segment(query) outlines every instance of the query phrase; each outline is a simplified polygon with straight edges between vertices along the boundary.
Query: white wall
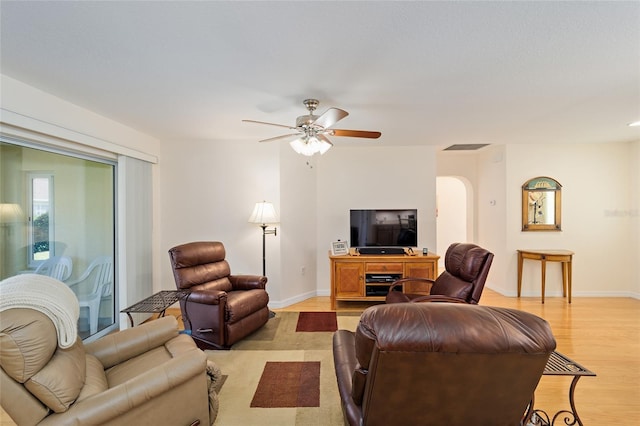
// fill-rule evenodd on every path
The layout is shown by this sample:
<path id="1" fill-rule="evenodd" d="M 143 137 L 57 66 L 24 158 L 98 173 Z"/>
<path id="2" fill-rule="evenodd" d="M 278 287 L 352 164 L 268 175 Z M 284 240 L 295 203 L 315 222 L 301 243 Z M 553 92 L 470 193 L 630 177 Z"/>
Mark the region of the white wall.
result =
<path id="1" fill-rule="evenodd" d="M 2 110 L 1 123 L 20 127 L 24 127 L 30 130 L 78 143 L 101 150 L 134 157 L 147 161 L 154 162 L 159 145 L 158 140 L 143 133 L 45 92 L 4 75 L 0 75 L 0 85 L 2 92 L 0 104 Z"/>
<path id="2" fill-rule="evenodd" d="M 629 189 L 630 203 L 630 208 L 629 215 L 631 218 L 632 253 L 636 254 L 631 258 L 632 264 L 629 265 L 632 270 L 631 276 L 632 290 L 636 295 L 640 295 L 640 262 L 637 261 L 640 256 L 640 140 L 630 144 L 630 152 L 629 159 L 631 174 Z"/>
<path id="3" fill-rule="evenodd" d="M 477 171 L 477 151 L 448 151 L 438 150 L 436 154 L 437 177 L 454 177 L 461 180 L 465 185 L 467 193 L 467 242 L 476 242 L 478 237 L 476 227 L 477 223 L 476 198 L 477 182 L 478 178 Z M 443 245 L 439 242 L 439 246 Z"/>
<path id="4" fill-rule="evenodd" d="M 158 263 L 160 270 L 160 288 L 173 289 L 175 285 L 167 252 L 172 246 L 193 241 L 220 241 L 224 243 L 232 274 L 262 274 L 262 229 L 256 225 L 248 223 L 248 219 L 256 202 L 271 201 L 282 218 L 280 207 L 280 165 L 278 144 L 261 144 L 250 142 L 204 141 L 164 141 L 159 161 L 159 182 L 160 238 Z M 280 250 L 281 236 L 287 231 L 278 225 L 278 236 L 266 235 L 266 268 L 272 299 L 278 300 L 281 280 L 281 263 Z"/>
<path id="5" fill-rule="evenodd" d="M 439 261 L 439 271 L 444 267 L 444 255 L 447 249 L 452 243 L 472 241 L 472 234 L 468 232 L 467 221 L 468 223 L 468 211 L 473 211 L 473 206 L 467 206 L 468 191 L 465 183 L 466 179 L 459 177 L 442 177 L 438 176 L 436 180 L 437 220 L 437 250 L 431 250 L 442 255 Z"/>
<path id="6" fill-rule="evenodd" d="M 270 291 L 270 298 L 274 301 L 273 306 L 277 307 L 286 306 L 316 296 L 316 278 L 318 268 L 323 268 L 324 264 L 316 265 L 316 254 L 319 249 L 318 241 L 316 232 L 318 212 L 317 197 L 317 157 L 310 158 L 298 155 L 286 144 L 278 144 L 280 148 L 280 154 L 281 224 L 282 228 L 281 241 L 281 261 L 282 280 L 278 283 L 279 291 L 276 295 Z"/>
<path id="7" fill-rule="evenodd" d="M 418 208 L 418 247 L 436 247 L 435 188 L 435 149 L 431 146 L 409 147 L 338 147 L 331 150 L 318 160 L 318 197 L 317 260 L 318 270 L 317 283 L 319 294 L 330 295 L 330 275 L 328 253 L 331 241 L 342 240 L 349 240 L 349 209 L 384 208 Z"/>
<path id="8" fill-rule="evenodd" d="M 435 156 L 431 147 L 369 148 L 336 147 L 321 157 L 308 158 L 296 154 L 285 144 L 258 144 L 254 142 L 196 141 L 172 141 L 164 144 L 159 161 L 160 169 L 161 252 L 160 257 L 162 288 L 173 288 L 173 280 L 168 262 L 164 258 L 169 248 L 183 242 L 210 239 L 224 241 L 233 273 L 259 273 L 261 269 L 261 234 L 258 228 L 246 222 L 255 202 L 265 199 L 274 202 L 280 217 L 277 236 L 267 235 L 267 271 L 271 307 L 278 308 L 319 294 L 328 295 L 330 290 L 328 252 L 331 242 L 338 239 L 349 240 L 349 208 L 419 208 L 419 245 L 435 247 Z"/>
<path id="9" fill-rule="evenodd" d="M 477 174 L 477 195 L 476 199 L 477 221 L 477 243 L 494 253 L 494 257 L 486 285 L 491 288 L 500 289 L 509 279 L 505 275 L 506 266 L 511 255 L 506 246 L 506 240 L 508 231 L 507 208 L 508 204 L 505 189 L 509 181 L 506 177 L 505 172 L 506 163 L 505 156 L 505 145 L 492 145 L 480 151 L 478 155 Z"/>
<path id="10" fill-rule="evenodd" d="M 496 283 L 500 291 L 512 295 L 516 292 L 517 262 L 516 249 L 521 248 L 541 249 L 548 248 L 568 249 L 575 252 L 573 263 L 573 296 L 640 296 L 637 278 L 638 259 L 637 233 L 635 239 L 632 230 L 638 226 L 638 215 L 633 216 L 631 195 L 640 189 L 632 180 L 632 169 L 637 168 L 640 163 L 633 164 L 633 151 L 637 144 L 623 143 L 604 144 L 555 144 L 546 146 L 510 145 L 506 148 L 507 181 L 506 231 L 507 239 L 505 247 L 507 258 L 505 273 L 506 279 L 504 283 Z M 535 176 L 549 176 L 557 180 L 562 186 L 562 232 L 521 232 L 521 184 Z M 525 261 L 522 290 L 524 295 L 540 295 L 540 263 Z M 550 263 L 547 269 L 547 295 L 562 295 L 562 285 L 560 263 Z"/>
<path id="11" fill-rule="evenodd" d="M 565 248 L 575 251 L 573 270 L 573 296 L 623 296 L 640 297 L 639 267 L 640 225 L 639 203 L 640 183 L 640 142 L 612 144 L 570 144 L 489 146 L 472 156 L 443 152 L 438 153 L 438 176 L 462 176 L 469 179 L 477 195 L 471 212 L 475 209 L 477 235 L 474 242 L 490 249 L 495 256 L 486 286 L 507 295 L 514 296 L 517 291 L 517 248 Z M 521 232 L 521 187 L 524 182 L 536 176 L 551 176 L 563 184 L 562 203 L 562 232 Z M 523 281 L 523 295 L 539 297 L 540 293 L 540 263 L 525 261 Z M 549 263 L 547 269 L 547 295 L 561 295 L 560 264 Z"/>

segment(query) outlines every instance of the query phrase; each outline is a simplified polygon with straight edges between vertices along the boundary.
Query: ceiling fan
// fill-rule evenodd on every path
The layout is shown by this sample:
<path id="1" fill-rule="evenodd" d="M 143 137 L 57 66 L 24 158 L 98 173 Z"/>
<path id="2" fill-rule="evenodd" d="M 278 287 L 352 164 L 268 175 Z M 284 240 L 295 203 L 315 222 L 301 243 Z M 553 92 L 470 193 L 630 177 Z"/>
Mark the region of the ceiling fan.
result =
<path id="1" fill-rule="evenodd" d="M 295 126 L 291 126 L 252 120 L 241 120 L 244 122 L 262 124 L 287 128 L 296 132 L 258 141 L 261 142 L 268 142 L 282 140 L 291 140 L 290 144 L 297 153 L 308 156 L 312 156 L 316 153 L 324 154 L 333 145 L 327 136 L 354 137 L 376 139 L 380 137 L 382 133 L 375 131 L 349 130 L 343 129 L 333 129 L 332 126 L 347 116 L 349 112 L 336 108 L 330 108 L 321 115 L 313 115 L 319 104 L 319 101 L 315 99 L 307 99 L 302 102 L 308 110 L 309 114 L 297 117 Z"/>

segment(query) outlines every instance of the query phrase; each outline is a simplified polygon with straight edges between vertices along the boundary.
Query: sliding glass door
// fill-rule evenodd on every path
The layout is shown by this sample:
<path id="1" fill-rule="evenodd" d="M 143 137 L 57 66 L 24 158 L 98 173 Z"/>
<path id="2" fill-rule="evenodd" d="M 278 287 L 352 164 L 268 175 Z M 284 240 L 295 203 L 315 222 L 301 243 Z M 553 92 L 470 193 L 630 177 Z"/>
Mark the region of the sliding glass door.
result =
<path id="1" fill-rule="evenodd" d="M 115 213 L 116 164 L 110 161 L 67 153 L 57 152 L 11 140 L 1 140 L 0 145 L 0 279 L 24 273 L 36 273 L 50 275 L 66 283 L 74 292 L 81 303 L 79 329 L 82 339 L 98 333 L 116 323 L 115 241 L 116 230 Z"/>

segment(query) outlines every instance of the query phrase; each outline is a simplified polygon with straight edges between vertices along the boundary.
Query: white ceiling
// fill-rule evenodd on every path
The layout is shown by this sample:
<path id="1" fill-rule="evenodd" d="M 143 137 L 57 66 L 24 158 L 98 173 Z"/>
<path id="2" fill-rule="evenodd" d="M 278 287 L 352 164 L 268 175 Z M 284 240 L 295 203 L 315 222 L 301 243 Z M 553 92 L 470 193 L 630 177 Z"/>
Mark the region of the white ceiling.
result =
<path id="1" fill-rule="evenodd" d="M 294 125 L 296 116 L 306 113 L 302 100 L 313 96 L 321 101 L 318 113 L 333 105 L 351 113 L 339 123 L 338 128 L 382 131 L 382 137 L 376 141 L 333 137 L 337 144 L 384 145 L 495 143 L 558 143 L 639 141 L 640 128 L 626 125 L 640 119 L 640 2 L 594 2 L 570 1 L 526 2 L 362 2 L 358 1 L 240 2 L 204 1 L 42 2 L 1 0 L 1 73 L 164 140 L 215 139 L 253 142 L 289 132 L 285 129 L 240 122 L 249 119 Z"/>

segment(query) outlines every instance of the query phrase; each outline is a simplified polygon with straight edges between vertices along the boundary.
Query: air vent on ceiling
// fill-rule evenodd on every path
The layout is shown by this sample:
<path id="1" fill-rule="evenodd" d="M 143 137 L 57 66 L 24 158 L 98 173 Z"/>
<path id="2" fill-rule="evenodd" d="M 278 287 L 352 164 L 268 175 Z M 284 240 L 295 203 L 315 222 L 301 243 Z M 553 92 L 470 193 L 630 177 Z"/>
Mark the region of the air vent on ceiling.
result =
<path id="1" fill-rule="evenodd" d="M 466 151 L 477 150 L 484 147 L 490 145 L 488 144 L 454 144 L 444 149 L 444 150 L 453 151 Z"/>

